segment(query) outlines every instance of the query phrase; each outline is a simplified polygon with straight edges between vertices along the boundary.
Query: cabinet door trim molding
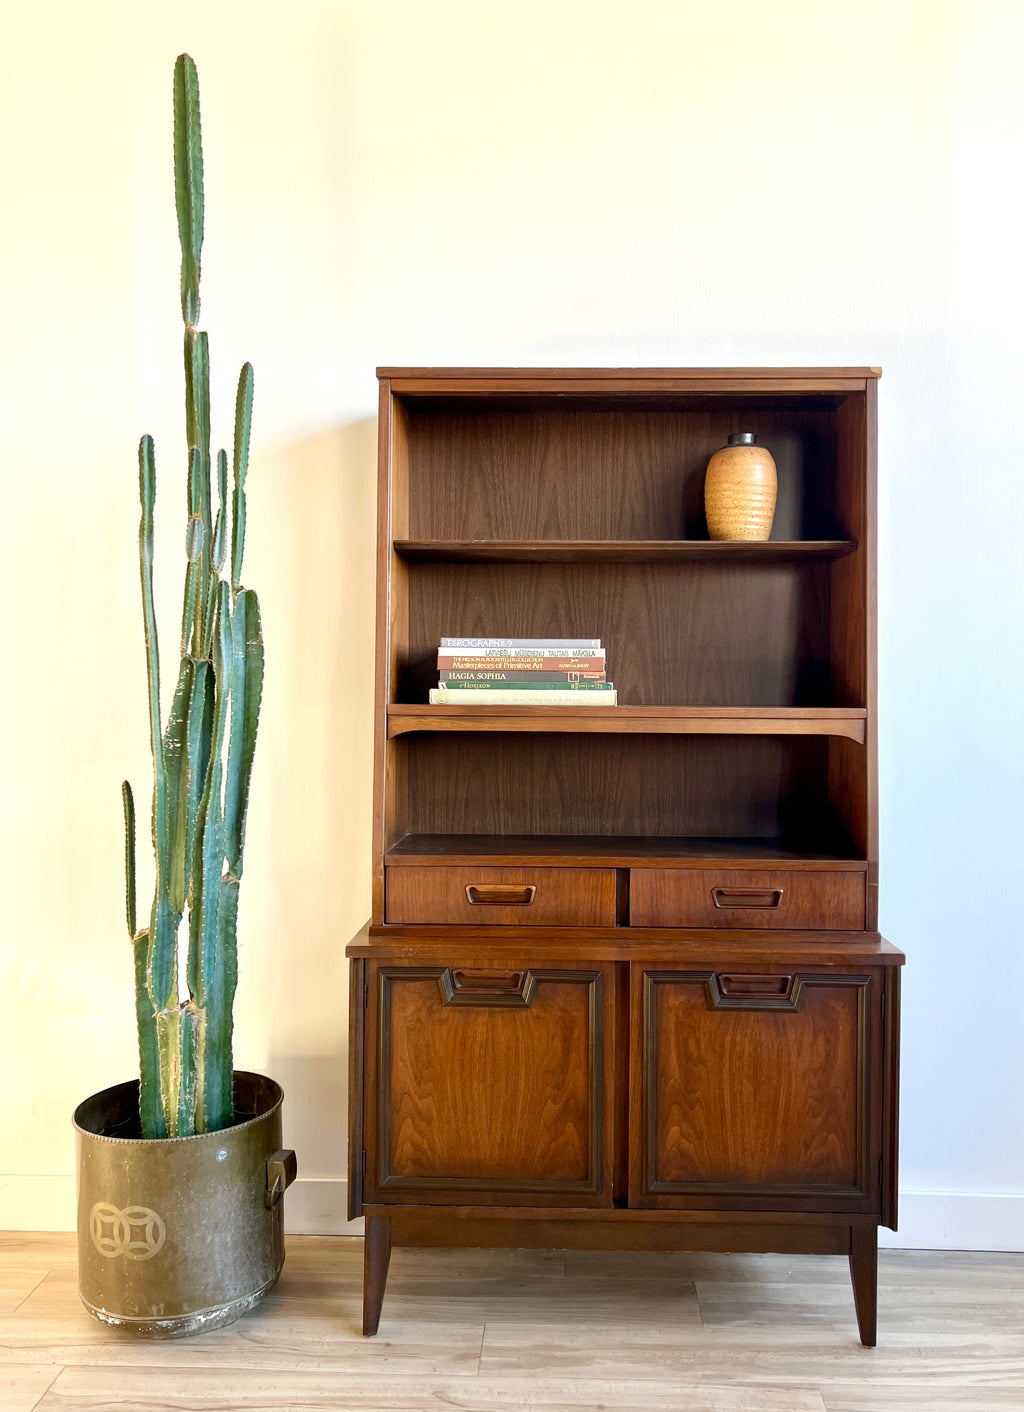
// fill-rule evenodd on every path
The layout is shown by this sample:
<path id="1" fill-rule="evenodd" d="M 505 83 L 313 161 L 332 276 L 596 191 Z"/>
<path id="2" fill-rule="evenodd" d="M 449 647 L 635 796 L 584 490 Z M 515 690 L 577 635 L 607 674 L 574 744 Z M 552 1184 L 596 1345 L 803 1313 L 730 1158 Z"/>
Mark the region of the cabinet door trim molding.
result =
<path id="1" fill-rule="evenodd" d="M 723 990 L 723 976 L 714 971 L 660 971 L 642 970 L 641 1039 L 642 1084 L 639 1097 L 642 1134 L 641 1195 L 662 1196 L 787 1197 L 826 1197 L 854 1201 L 864 1200 L 872 1190 L 869 1113 L 871 1048 L 870 1039 L 870 999 L 873 987 L 871 975 L 831 975 L 816 973 L 779 974 L 778 979 L 787 983 L 784 993 L 730 998 Z M 656 1109 L 658 1066 L 657 988 L 660 984 L 701 984 L 709 1010 L 752 1010 L 800 1013 L 807 989 L 850 987 L 857 990 L 856 1044 L 857 1048 L 857 1078 L 855 1130 L 857 1185 L 850 1186 L 825 1183 L 718 1182 L 657 1180 L 657 1134 Z M 733 969 L 729 977 L 742 974 Z"/>
<path id="2" fill-rule="evenodd" d="M 554 1193 L 600 1196 L 604 1185 L 603 1155 L 605 1090 L 604 1085 L 605 1039 L 603 1019 L 604 977 L 602 970 L 517 968 L 518 987 L 499 994 L 482 992 L 477 998 L 453 986 L 453 975 L 474 969 L 457 965 L 450 967 L 382 966 L 378 967 L 377 1042 L 377 1192 L 470 1191 L 524 1193 Z M 389 1106 L 391 1095 L 391 1001 L 393 981 L 436 979 L 442 1006 L 529 1010 L 532 1006 L 539 986 L 546 982 L 586 983 L 588 992 L 588 1104 L 590 1115 L 587 1176 L 583 1181 L 547 1180 L 506 1177 L 404 1177 L 390 1171 L 391 1127 Z"/>

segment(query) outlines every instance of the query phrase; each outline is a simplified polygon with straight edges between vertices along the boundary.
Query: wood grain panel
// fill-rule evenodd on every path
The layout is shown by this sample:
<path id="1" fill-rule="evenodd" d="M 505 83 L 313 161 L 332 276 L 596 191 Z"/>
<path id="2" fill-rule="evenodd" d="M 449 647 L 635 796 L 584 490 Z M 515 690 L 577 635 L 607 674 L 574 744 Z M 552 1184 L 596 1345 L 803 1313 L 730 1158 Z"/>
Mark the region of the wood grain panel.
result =
<path id="1" fill-rule="evenodd" d="M 611 1187 L 604 1141 L 609 1134 L 608 1096 L 611 1089 L 605 1041 L 614 1042 L 604 1009 L 613 1005 L 610 968 L 571 971 L 535 970 L 529 1005 L 449 1004 L 442 981 L 451 968 L 380 968 L 378 975 L 378 1100 L 376 1116 L 377 1187 L 386 1196 L 417 1192 L 421 1199 L 449 1199 L 457 1191 L 461 1200 L 524 1198 L 524 1193 L 563 1193 L 577 1204 L 604 1200 Z M 473 965 L 458 968 L 464 988 L 472 984 Z"/>
<path id="2" fill-rule="evenodd" d="M 616 874 L 614 869 L 493 867 L 406 867 L 388 870 L 386 912 L 388 923 L 438 923 L 475 926 L 532 925 L 600 926 L 616 924 Z M 523 900 L 500 906 L 496 899 L 509 891 L 521 893 Z"/>
<path id="3" fill-rule="evenodd" d="M 437 647 L 441 636 L 600 637 L 606 649 L 608 678 L 616 684 L 620 706 L 858 706 L 860 701 L 835 696 L 829 680 L 829 564 L 815 559 L 763 562 L 753 557 L 719 563 L 702 561 L 523 563 L 409 562 L 409 644 L 397 677 L 395 702 L 422 703 L 437 680 Z"/>
<path id="4" fill-rule="evenodd" d="M 497 1248 L 608 1251 L 778 1252 L 818 1254 L 845 1254 L 849 1248 L 850 1226 L 834 1217 L 818 1222 L 779 1219 L 778 1215 L 761 1220 L 714 1213 L 714 1221 L 688 1219 L 706 1213 L 672 1212 L 672 1220 L 654 1220 L 665 1212 L 578 1212 L 569 1220 L 562 1215 L 536 1211 L 483 1213 L 477 1208 L 449 1209 L 443 1222 L 431 1207 L 387 1207 L 392 1216 L 395 1244 L 414 1247 Z"/>
<path id="5" fill-rule="evenodd" d="M 703 836 L 709 838 L 792 839 L 798 827 L 801 842 L 814 852 L 832 852 L 838 829 L 827 800 L 827 740 L 805 737 L 518 734 L 500 732 L 408 735 L 410 834 Z"/>
<path id="6" fill-rule="evenodd" d="M 633 1014 L 643 1030 L 639 1051 L 643 1067 L 640 1100 L 638 1205 L 648 1196 L 695 1193 L 830 1194 L 837 1200 L 864 1196 L 867 1182 L 866 1113 L 868 1074 L 866 1001 L 870 977 L 799 975 L 800 993 L 796 1009 L 716 1009 L 710 996 L 715 972 L 637 972 L 635 979 L 640 1004 Z"/>
<path id="7" fill-rule="evenodd" d="M 639 868 L 630 871 L 630 920 L 633 925 L 657 927 L 697 927 L 846 930 L 863 928 L 865 911 L 865 880 L 864 873 L 733 868 L 712 870 Z"/>
<path id="8" fill-rule="evenodd" d="M 349 985 L 348 1148 L 348 1220 L 357 1220 L 362 1213 L 363 1181 L 363 1160 L 364 1068 L 365 963 L 357 958 L 350 962 Z"/>
<path id="9" fill-rule="evenodd" d="M 863 749 L 851 749 L 836 741 L 830 765 L 830 794 L 849 822 L 850 829 L 869 864 L 867 926 L 877 926 L 877 872 L 878 864 L 876 682 L 877 678 L 877 492 L 876 457 L 877 429 L 877 383 L 871 380 L 863 395 L 846 398 L 838 412 L 834 474 L 838 521 L 858 545 L 856 552 L 832 566 L 830 673 L 836 691 L 844 698 L 865 705 L 868 715 Z"/>
<path id="10" fill-rule="evenodd" d="M 754 404 L 748 399 L 726 397 L 704 407 L 655 410 L 626 405 L 607 411 L 552 402 L 546 407 L 501 407 L 482 402 L 408 399 L 411 503 L 410 539 L 529 538 L 563 540 L 708 538 L 703 511 L 703 479 L 709 457 L 737 430 L 751 430 L 772 453 L 778 468 L 779 490 L 773 535 L 776 539 L 834 539 L 830 479 L 819 471 L 834 461 L 835 413 L 829 405 L 818 411 L 794 410 L 782 400 Z"/>

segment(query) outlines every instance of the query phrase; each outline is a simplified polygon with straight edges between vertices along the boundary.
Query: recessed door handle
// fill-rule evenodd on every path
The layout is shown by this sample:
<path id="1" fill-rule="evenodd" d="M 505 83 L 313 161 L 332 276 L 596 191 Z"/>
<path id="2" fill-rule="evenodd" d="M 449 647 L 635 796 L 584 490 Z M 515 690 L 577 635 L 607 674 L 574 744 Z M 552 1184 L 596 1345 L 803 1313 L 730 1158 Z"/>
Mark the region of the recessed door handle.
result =
<path id="1" fill-rule="evenodd" d="M 537 982 L 532 972 L 528 970 L 510 972 L 474 971 L 458 968 L 447 968 L 438 979 L 445 1005 L 509 1008 L 530 1008 L 535 997 Z"/>
<path id="2" fill-rule="evenodd" d="M 802 989 L 801 977 L 791 974 L 717 973 L 709 978 L 706 989 L 710 1008 L 717 1010 L 776 1010 L 795 1011 L 800 1008 Z"/>
<path id="3" fill-rule="evenodd" d="M 537 889 L 535 885 L 472 884 L 466 886 L 465 891 L 469 904 L 479 906 L 527 906 L 533 903 Z"/>
<path id="4" fill-rule="evenodd" d="M 714 888 L 710 890 L 715 909 L 732 909 L 736 908 L 759 909 L 776 909 L 780 906 L 784 890 L 780 888 L 767 889 L 745 888 Z"/>

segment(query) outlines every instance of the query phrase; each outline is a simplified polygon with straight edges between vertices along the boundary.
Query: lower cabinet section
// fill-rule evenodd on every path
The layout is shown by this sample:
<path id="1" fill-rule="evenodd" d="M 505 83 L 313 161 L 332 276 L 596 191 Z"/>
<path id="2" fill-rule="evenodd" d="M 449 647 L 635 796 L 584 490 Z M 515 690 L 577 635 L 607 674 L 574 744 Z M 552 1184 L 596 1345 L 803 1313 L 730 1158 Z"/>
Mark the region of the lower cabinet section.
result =
<path id="1" fill-rule="evenodd" d="M 351 1214 L 368 1214 L 368 1332 L 375 1331 L 391 1243 L 599 1246 L 605 1248 L 848 1252 L 863 1337 L 873 1343 L 876 1227 L 895 1223 L 896 1063 L 899 971 L 887 942 L 859 948 L 876 964 L 812 964 L 806 944 L 798 963 L 759 942 L 758 965 L 702 966 L 696 938 L 679 947 L 684 964 L 670 968 L 623 943 L 617 960 L 568 964 L 563 954 L 502 938 L 473 956 L 449 954 L 424 965 L 364 951 L 353 972 L 362 1004 L 353 1004 Z"/>

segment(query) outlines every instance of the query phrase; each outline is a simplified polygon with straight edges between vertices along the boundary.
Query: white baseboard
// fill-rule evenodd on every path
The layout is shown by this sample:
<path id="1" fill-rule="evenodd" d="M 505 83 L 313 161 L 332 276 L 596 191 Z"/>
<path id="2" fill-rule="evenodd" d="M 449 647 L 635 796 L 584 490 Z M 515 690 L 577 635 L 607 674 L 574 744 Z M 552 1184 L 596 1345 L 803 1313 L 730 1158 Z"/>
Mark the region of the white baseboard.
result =
<path id="1" fill-rule="evenodd" d="M 363 1235 L 363 1220 L 349 1222 L 347 1214 L 347 1181 L 343 1179 L 304 1179 L 299 1177 L 289 1189 L 285 1198 L 285 1230 L 288 1235 Z"/>
<path id="2" fill-rule="evenodd" d="M 879 1245 L 884 1248 L 995 1251 L 1024 1251 L 1024 1194 L 953 1193 L 901 1191 L 899 1195 L 899 1228 L 897 1232 L 882 1229 L 879 1233 Z"/>
<path id="3" fill-rule="evenodd" d="M 45 1231 L 58 1232 L 75 1231 L 77 1224 L 77 1210 L 75 1180 L 73 1175 L 0 1174 L 0 1228 L 12 1231 Z"/>
<path id="4" fill-rule="evenodd" d="M 1024 1251 L 1024 1194 L 939 1193 L 906 1191 L 900 1193 L 900 1229 L 895 1233 L 882 1229 L 878 1241 L 882 1248 Z M 75 1180 L 71 1175 L 0 1174 L 0 1229 L 28 1231 L 74 1231 L 76 1224 Z M 285 1227 L 288 1234 L 361 1235 L 363 1223 L 347 1221 L 347 1182 L 343 1179 L 306 1179 L 299 1177 L 285 1197 Z"/>
<path id="5" fill-rule="evenodd" d="M 75 1178 L 71 1175 L 0 1174 L 0 1230 L 21 1231 L 75 1231 L 77 1223 L 77 1210 Z M 350 1224 L 347 1217 L 347 1182 L 342 1179 L 304 1179 L 300 1177 L 288 1191 L 285 1201 L 285 1230 L 291 1234 L 362 1235 L 362 1220 Z"/>

